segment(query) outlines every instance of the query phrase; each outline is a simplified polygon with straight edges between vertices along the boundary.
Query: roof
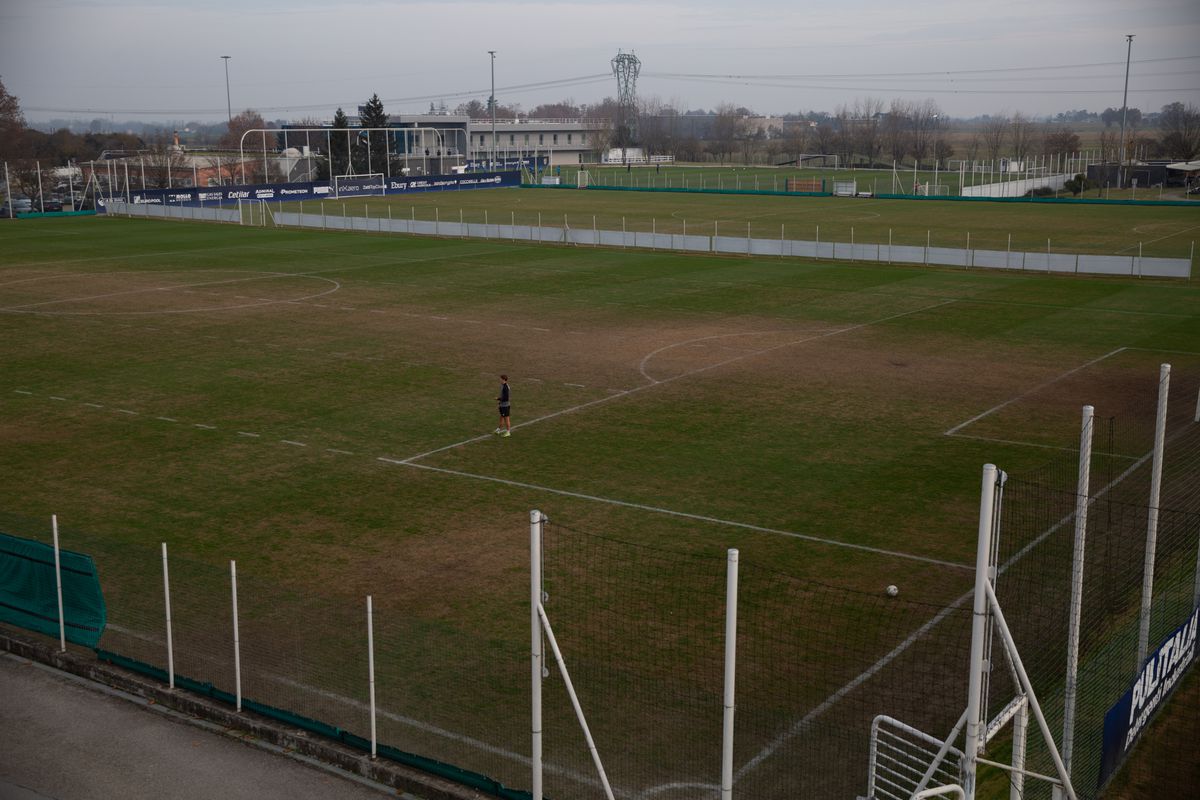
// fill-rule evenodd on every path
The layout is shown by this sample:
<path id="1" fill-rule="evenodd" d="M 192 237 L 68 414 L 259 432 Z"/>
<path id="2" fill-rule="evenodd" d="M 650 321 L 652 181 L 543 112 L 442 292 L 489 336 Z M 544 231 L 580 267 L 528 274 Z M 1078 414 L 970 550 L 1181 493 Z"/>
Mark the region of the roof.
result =
<path id="1" fill-rule="evenodd" d="M 1182 171 L 1196 171 L 1200 170 L 1200 160 L 1194 160 L 1186 162 L 1178 162 L 1165 165 L 1167 169 Z"/>

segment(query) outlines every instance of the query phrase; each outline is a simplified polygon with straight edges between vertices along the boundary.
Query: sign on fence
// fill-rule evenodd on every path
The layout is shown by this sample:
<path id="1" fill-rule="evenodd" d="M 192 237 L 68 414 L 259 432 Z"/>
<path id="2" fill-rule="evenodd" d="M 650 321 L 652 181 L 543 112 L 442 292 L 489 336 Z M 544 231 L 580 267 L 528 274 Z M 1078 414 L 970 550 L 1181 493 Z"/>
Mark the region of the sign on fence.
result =
<path id="1" fill-rule="evenodd" d="M 1197 628 L 1200 621 L 1200 607 L 1147 658 L 1132 686 L 1104 716 L 1103 751 L 1100 780 L 1101 786 L 1122 763 L 1126 754 L 1131 750 L 1140 735 L 1195 659 L 1197 642 Z"/>
<path id="2" fill-rule="evenodd" d="M 246 200 L 296 201 L 328 198 L 333 195 L 331 184 L 325 181 L 217 187 L 130 190 L 126 193 L 119 193 L 109 198 L 97 196 L 97 212 L 105 213 L 109 199 L 139 205 L 161 205 L 228 204 Z M 468 189 L 520 185 L 520 175 L 516 172 L 489 172 L 455 175 L 435 175 L 416 177 L 394 176 L 386 179 L 386 193 L 391 194 L 425 191 Z M 361 176 L 357 179 L 363 183 L 360 194 L 379 194 L 378 176 Z M 339 190 L 343 195 L 355 192 L 350 183 L 354 178 L 340 177 Z"/>

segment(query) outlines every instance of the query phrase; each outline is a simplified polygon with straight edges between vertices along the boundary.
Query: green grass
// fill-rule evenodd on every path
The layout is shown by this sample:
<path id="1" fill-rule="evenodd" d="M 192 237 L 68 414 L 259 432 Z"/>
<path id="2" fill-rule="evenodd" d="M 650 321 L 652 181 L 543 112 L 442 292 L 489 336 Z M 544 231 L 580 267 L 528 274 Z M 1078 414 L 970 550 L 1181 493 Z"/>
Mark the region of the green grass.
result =
<path id="1" fill-rule="evenodd" d="M 538 507 L 562 523 L 719 560 L 727 547 L 784 573 L 872 593 L 899 582 L 906 599 L 942 605 L 970 587 L 970 571 L 838 545 L 843 542 L 967 566 L 974 558 L 979 465 L 990 460 L 1017 474 L 1051 457 L 1039 445 L 1072 443 L 1082 402 L 1094 403 L 1099 415 L 1123 410 L 1121 388 L 1131 377 L 1153 382 L 1165 350 L 1183 377 L 1199 367 L 1200 290 L 1185 282 L 1062 277 L 669 254 L 113 219 L 29 220 L 0 227 L 0 510 L 35 522 L 55 513 L 80 534 L 63 545 L 97 553 L 114 620 L 154 620 L 161 540 L 177 555 L 218 568 L 237 558 L 240 573 L 333 606 L 379 597 L 390 663 L 408 673 L 415 693 L 398 700 L 410 714 L 519 748 L 522 699 L 494 696 L 526 671 L 528 510 Z M 942 224 L 959 204 L 904 204 L 517 190 L 405 198 L 428 219 L 432 208 L 557 213 L 669 218 L 664 201 L 700 215 L 823 214 L 879 208 L 914 225 Z M 1103 248 L 1121 248 L 1133 226 L 1187 227 L 1189 209 L 1036 209 L 985 205 L 971 223 L 1018 226 L 1034 221 Z M 516 429 L 511 439 L 491 437 L 498 372 L 512 377 Z M 322 645 L 320 615 L 304 620 L 306 658 L 337 657 L 337 637 Z M 1019 395 L 1020 399 L 963 431 L 983 439 L 944 436 L 946 430 Z M 1028 391 L 1122 346 L 1128 349 L 1039 392 Z M 350 664 L 324 684 L 352 694 L 357 668 Z M 862 651 L 871 658 L 896 642 L 872 637 Z"/>
<path id="2" fill-rule="evenodd" d="M 475 223 L 562 226 L 564 219 L 569 227 L 701 235 L 752 236 L 760 238 L 848 242 L 961 248 L 969 245 L 975 249 L 1045 252 L 1137 255 L 1140 246 L 1144 256 L 1189 258 L 1200 229 L 1200 207 L 1029 204 L 962 201 L 795 197 L 524 188 L 465 192 L 446 192 L 303 203 L 305 212 L 355 216 L 406 218 Z M 299 209 L 300 203 L 290 203 L 283 208 Z"/>

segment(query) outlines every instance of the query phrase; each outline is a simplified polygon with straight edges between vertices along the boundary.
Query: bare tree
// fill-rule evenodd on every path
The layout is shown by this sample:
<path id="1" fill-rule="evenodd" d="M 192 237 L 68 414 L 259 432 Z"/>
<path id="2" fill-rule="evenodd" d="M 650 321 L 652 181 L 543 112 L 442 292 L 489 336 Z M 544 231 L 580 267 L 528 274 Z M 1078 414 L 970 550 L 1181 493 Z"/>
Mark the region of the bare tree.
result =
<path id="1" fill-rule="evenodd" d="M 1003 111 L 997 114 L 988 116 L 983 124 L 982 133 L 984 144 L 990 160 L 994 163 L 998 160 L 1009 133 L 1009 119 L 1007 113 Z"/>
<path id="2" fill-rule="evenodd" d="M 965 155 L 967 160 L 973 163 L 976 161 L 982 144 L 981 135 L 977 132 L 972 132 L 966 144 L 965 151 Z"/>
<path id="3" fill-rule="evenodd" d="M 845 164 L 851 163 L 854 136 L 852 130 L 853 123 L 851 111 L 845 106 L 839 106 L 834 114 L 833 138 L 832 145 L 841 162 Z"/>
<path id="4" fill-rule="evenodd" d="M 1076 152 L 1080 149 L 1080 137 L 1068 127 L 1053 128 L 1048 126 L 1043 130 L 1042 143 L 1043 154 L 1050 156 L 1058 156 Z"/>
<path id="5" fill-rule="evenodd" d="M 808 143 L 810 127 L 808 121 L 800 120 L 785 123 L 783 131 L 783 137 L 782 141 L 783 151 L 794 160 L 799 160 L 804 153 Z"/>
<path id="6" fill-rule="evenodd" d="M 954 155 L 955 150 L 945 135 L 945 131 L 939 131 L 936 135 L 932 147 L 934 158 L 940 169 L 947 170 L 947 162 L 950 157 Z"/>
<path id="7" fill-rule="evenodd" d="M 831 154 L 834 149 L 835 132 L 833 126 L 828 122 L 821 122 L 813 131 L 813 141 L 818 152 L 823 155 Z"/>
<path id="8" fill-rule="evenodd" d="M 890 155 L 894 162 L 900 162 L 910 150 L 910 119 L 912 112 L 912 104 L 898 100 L 893 100 L 882 122 L 882 132 L 883 146 Z"/>
<path id="9" fill-rule="evenodd" d="M 911 136 L 910 143 L 910 150 L 913 155 L 918 167 L 929 152 L 940 124 L 941 112 L 936 102 L 930 98 L 921 103 L 914 105 L 909 119 Z"/>
<path id="10" fill-rule="evenodd" d="M 1118 133 L 1111 131 L 1105 130 L 1100 132 L 1099 141 L 1102 162 L 1117 161 L 1120 143 L 1120 137 Z"/>
<path id="11" fill-rule="evenodd" d="M 745 121 L 732 104 L 724 103 L 717 107 L 710 135 L 710 150 L 721 162 L 734 152 L 739 141 L 744 138 L 746 128 Z"/>
<path id="12" fill-rule="evenodd" d="M 147 188 L 165 188 L 171 186 L 177 186 L 184 182 L 184 172 L 189 183 L 192 175 L 183 150 L 174 142 L 173 135 L 163 130 L 150 137 L 147 147 L 139 157 L 140 161 L 136 166 L 140 174 L 144 167 L 145 183 Z"/>
<path id="13" fill-rule="evenodd" d="M 1036 127 L 1031 119 L 1021 112 L 1015 112 L 1012 117 L 1010 124 L 1010 133 L 1012 142 L 1011 151 L 1016 160 L 1023 161 L 1030 154 L 1036 131 Z"/>
<path id="14" fill-rule="evenodd" d="M 1163 107 L 1159 119 L 1163 150 L 1168 157 L 1188 161 L 1200 156 L 1200 109 L 1190 104 L 1185 105 L 1180 102 L 1175 102 Z"/>
<path id="15" fill-rule="evenodd" d="M 882 146 L 880 123 L 883 111 L 883 101 L 877 98 L 867 97 L 861 100 L 856 100 L 853 111 L 854 121 L 854 149 L 865 158 L 868 166 L 872 166 L 880 154 Z"/>

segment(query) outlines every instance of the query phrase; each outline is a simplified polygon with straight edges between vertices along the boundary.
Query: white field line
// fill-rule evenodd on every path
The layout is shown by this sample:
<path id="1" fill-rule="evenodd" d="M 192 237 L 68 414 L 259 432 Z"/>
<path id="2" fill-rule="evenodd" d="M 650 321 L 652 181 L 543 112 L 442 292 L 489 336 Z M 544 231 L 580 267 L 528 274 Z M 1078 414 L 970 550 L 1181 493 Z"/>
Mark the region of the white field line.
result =
<path id="1" fill-rule="evenodd" d="M 952 299 L 874 320 L 828 331 L 766 348 L 742 354 L 662 380 L 636 387 L 541 416 L 513 426 L 515 430 L 616 400 L 652 388 L 716 369 L 735 362 L 785 348 L 851 332 L 882 323 L 942 307 L 960 301 Z M 394 463 L 407 464 L 441 452 L 461 447 L 491 438 L 492 434 L 484 434 L 398 460 Z"/>
<path id="2" fill-rule="evenodd" d="M 735 773 L 735 782 L 775 753 L 778 749 L 801 733 L 805 728 L 847 694 L 867 680 L 904 652 L 954 610 L 973 597 L 973 588 L 953 601 L 915 631 L 895 648 L 862 673 L 834 692 L 799 720 L 769 743 Z M 998 567 L 998 575 L 1002 574 L 1034 548 L 1074 518 L 1075 512 L 1069 512 Z M 1154 454 L 1152 449 L 1088 499 L 1089 508 L 1109 491 L 1143 465 Z M 1188 429 L 1184 428 L 1169 439 L 1173 440 Z"/>
<path id="3" fill-rule="evenodd" d="M 945 431 L 943 435 L 953 436 L 959 431 L 1023 398 L 1063 380 L 1073 374 L 1122 352 L 1130 348 L 1120 347 L 1106 354 L 1065 372 L 1051 379 L 1009 399 Z"/>
<path id="4" fill-rule="evenodd" d="M 944 434 L 953 438 L 969 439 L 993 443 L 1054 450 L 1074 453 L 1078 453 L 1078 448 L 1074 448 L 1029 442 L 957 433 L 955 434 Z M 1106 454 L 1112 457 L 1132 460 L 1137 457 L 1118 454 Z"/>
<path id="5" fill-rule="evenodd" d="M 532 762 L 528 756 L 493 745 L 466 735 L 457 733 L 417 719 L 377 708 L 378 715 L 415 729 L 463 744 L 478 750 L 503 757 L 527 766 Z M 353 698 L 275 674 L 266 674 L 261 676 L 283 685 L 326 698 L 363 711 L 369 711 L 369 705 Z M 580 783 L 598 788 L 600 784 L 598 780 L 586 774 L 545 762 L 544 769 L 548 772 L 566 777 Z M 131 638 L 165 647 L 165 638 L 109 623 L 106 627 Z"/>
<path id="6" fill-rule="evenodd" d="M 1176 237 L 1200 228 L 1200 224 L 1186 228 L 1182 230 L 1153 239 L 1140 242 L 1138 245 L 1131 245 L 1113 252 L 1119 255 L 1137 248 L 1145 244 L 1152 244 L 1167 239 Z"/>
<path id="7" fill-rule="evenodd" d="M 47 305 L 103 299 L 120 296 L 158 292 L 187 291 L 195 287 L 202 286 L 224 285 L 259 280 L 268 280 L 293 277 L 301 277 L 325 281 L 332 284 L 334 288 L 305 299 L 310 299 L 332 293 L 341 288 L 341 284 L 334 279 L 303 273 L 260 272 L 251 276 L 187 284 L 157 286 L 106 293 L 97 295 L 55 299 L 0 308 L 0 312 L 17 312 Z M 260 302 L 250 305 L 261 305 Z M 271 302 L 286 302 L 280 300 Z"/>
<path id="8" fill-rule="evenodd" d="M 713 524 L 792 538 L 830 546 L 850 549 L 968 571 L 973 570 L 973 566 L 895 551 L 762 526 L 610 498 L 506 479 L 384 457 L 379 457 L 377 461 L 450 475 L 484 481 L 563 496 Z"/>

